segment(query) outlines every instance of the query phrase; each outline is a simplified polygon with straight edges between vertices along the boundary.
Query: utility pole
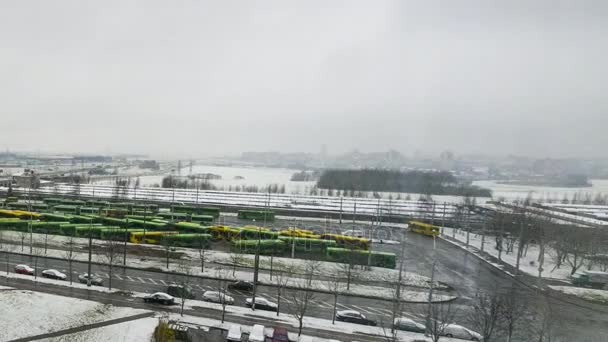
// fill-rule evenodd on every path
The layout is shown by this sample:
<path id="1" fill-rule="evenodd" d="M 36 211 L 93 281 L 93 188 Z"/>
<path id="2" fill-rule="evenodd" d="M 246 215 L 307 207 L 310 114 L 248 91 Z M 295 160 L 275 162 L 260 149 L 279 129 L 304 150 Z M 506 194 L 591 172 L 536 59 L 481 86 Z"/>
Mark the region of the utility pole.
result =
<path id="1" fill-rule="evenodd" d="M 89 226 L 89 240 L 88 261 L 88 266 L 87 271 L 88 269 L 87 287 L 91 287 L 91 281 L 92 277 L 91 273 L 92 257 L 92 219 L 90 219 Z"/>
<path id="2" fill-rule="evenodd" d="M 256 248 L 256 252 L 254 262 L 254 284 L 252 298 L 252 310 L 255 310 L 255 302 L 257 290 L 259 274 L 260 247 L 261 241 L 261 227 L 258 227 L 258 240 Z M 263 221 L 264 226 L 266 225 L 267 213 L 268 209 L 268 205 L 270 202 L 270 189 L 268 189 L 268 199 L 264 210 Z"/>
<path id="3" fill-rule="evenodd" d="M 123 266 L 126 266 L 127 250 L 128 232 L 128 227 L 129 225 L 128 220 L 129 220 L 127 216 L 126 221 L 125 232 L 124 237 L 123 256 Z"/>
<path id="4" fill-rule="evenodd" d="M 354 208 L 352 222 L 352 230 L 354 233 L 355 228 L 355 224 L 357 209 L 357 203 L 355 198 L 354 203 Z"/>
<path id="5" fill-rule="evenodd" d="M 481 218 L 483 219 L 482 226 L 482 232 L 481 245 L 481 249 L 480 249 L 482 253 L 484 252 L 485 236 L 486 226 L 486 222 L 485 218 Z"/>
<path id="6" fill-rule="evenodd" d="M 441 233 L 443 236 L 444 231 L 446 215 L 446 207 L 447 203 L 445 202 L 444 201 L 443 207 L 442 222 Z"/>
<path id="7" fill-rule="evenodd" d="M 430 286 L 429 294 L 428 299 L 428 309 L 427 313 L 426 322 L 427 333 L 429 333 L 431 329 L 432 309 L 432 305 L 433 287 L 435 271 L 435 261 L 433 261 L 432 268 Z"/>
<path id="8" fill-rule="evenodd" d="M 399 270 L 397 287 L 396 292 L 396 299 L 393 304 L 394 305 L 392 315 L 392 322 L 396 322 L 395 321 L 398 311 L 400 311 L 401 303 L 401 288 L 402 278 L 404 263 L 404 254 L 405 244 L 403 240 L 403 235 L 402 235 L 401 241 L 401 245 L 400 266 Z M 395 328 L 393 323 L 391 326 L 391 333 L 394 333 Z"/>
<path id="9" fill-rule="evenodd" d="M 343 198 L 341 195 L 340 200 L 340 204 L 339 221 L 340 225 L 342 225 L 342 221 L 343 205 Z"/>

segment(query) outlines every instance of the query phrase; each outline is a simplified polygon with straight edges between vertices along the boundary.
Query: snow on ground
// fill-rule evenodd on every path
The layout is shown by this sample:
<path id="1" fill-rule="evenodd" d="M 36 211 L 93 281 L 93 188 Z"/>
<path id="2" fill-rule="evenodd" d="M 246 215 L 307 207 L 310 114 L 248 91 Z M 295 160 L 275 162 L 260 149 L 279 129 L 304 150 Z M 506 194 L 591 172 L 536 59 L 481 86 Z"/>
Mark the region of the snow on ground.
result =
<path id="1" fill-rule="evenodd" d="M 0 291 L 0 315 L 3 321 L 3 327 L 0 331 L 0 341 L 4 341 L 36 335 L 84 325 L 133 315 L 146 312 L 146 310 L 118 307 L 85 300 L 76 299 L 37 292 L 22 290 L 13 290 L 9 291 Z"/>
<path id="2" fill-rule="evenodd" d="M 584 288 L 569 286 L 549 286 L 551 289 L 567 294 L 576 296 L 589 301 L 597 302 L 603 304 L 608 304 L 608 290 L 604 290 Z"/>
<path id="3" fill-rule="evenodd" d="M 559 268 L 555 268 L 555 264 L 551 247 L 546 247 L 545 257 L 543 269 L 543 278 L 549 278 L 563 280 L 568 280 L 570 276 L 570 268 L 567 264 L 563 265 Z M 537 245 L 530 245 L 527 250 L 527 254 L 523 256 L 520 261 L 520 270 L 525 273 L 534 276 L 538 276 L 538 261 L 539 249 Z M 466 240 L 466 233 L 464 230 L 444 227 L 444 233 L 440 237 L 447 237 L 456 239 L 461 244 L 455 243 L 465 248 Z M 484 252 L 489 254 L 494 257 L 498 258 L 498 252 L 495 248 L 495 239 L 491 236 L 486 236 L 484 243 Z M 512 253 L 506 254 L 504 250 L 501 256 L 502 261 L 510 265 L 515 266 L 518 245 L 516 241 Z M 481 250 L 481 244 L 482 236 L 477 234 L 469 233 L 469 249 Z M 453 242 L 452 240 L 446 239 L 446 241 Z"/>
<path id="4" fill-rule="evenodd" d="M 159 319 L 154 317 L 150 317 L 131 321 L 88 330 L 45 340 L 49 342 L 100 342 L 105 341 L 128 342 L 132 342 L 151 341 L 154 330 L 159 323 Z"/>
<path id="5" fill-rule="evenodd" d="M 190 270 L 190 274 L 199 276 L 220 277 L 232 280 L 242 280 L 253 281 L 253 271 L 236 270 L 233 275 L 230 265 L 219 269 L 215 267 L 205 267 L 205 272 L 200 271 L 200 258 L 197 250 L 182 248 L 176 248 L 176 252 L 184 253 L 190 260 L 182 261 L 172 260 L 169 269 L 166 268 L 165 258 L 143 257 L 131 257 L 127 259 L 127 266 L 138 268 L 151 268 L 183 272 L 183 267 L 187 266 Z M 373 281 L 381 286 L 351 284 L 350 289 L 346 290 L 345 283 L 340 289 L 340 293 L 355 295 L 379 297 L 390 299 L 394 298 L 394 290 L 387 284 L 381 284 L 385 282 L 395 282 L 398 278 L 398 271 L 384 268 L 372 267 L 370 271 L 357 268 L 352 271 L 354 276 L 362 280 Z M 419 288 L 421 290 L 412 290 L 402 289 L 402 299 L 411 302 L 426 302 L 426 293 L 424 289 L 428 287 L 429 278 L 413 273 L 407 272 L 404 276 L 402 281 L 403 285 Z M 275 257 L 273 263 L 273 268 L 277 271 L 288 267 L 296 272 L 303 272 L 308 262 L 302 259 L 281 258 Z M 333 276 L 344 273 L 340 268 L 340 264 L 329 262 L 319 262 L 315 267 L 315 275 L 320 278 Z M 63 248 L 69 238 L 61 236 L 49 236 L 48 243 L 49 247 L 46 256 L 64 258 L 66 251 L 49 248 L 56 247 Z M 230 264 L 236 259 L 234 254 L 218 251 L 205 251 L 207 263 Z M 311 283 L 311 288 L 327 291 L 330 285 L 328 281 L 315 279 Z M 291 277 L 285 280 L 287 286 L 301 287 L 306 279 L 299 277 Z M 276 277 L 270 278 L 268 271 L 259 274 L 259 281 L 263 284 L 276 284 Z M 252 266 L 254 255 L 240 254 L 238 263 Z M 10 239 L 16 244 L 19 240 L 18 232 L 4 232 L 6 240 Z M 75 261 L 88 261 L 88 253 L 82 252 L 74 252 Z M 437 301 L 454 300 L 454 296 L 436 294 L 433 298 Z M 270 257 L 261 257 L 261 267 L 269 267 Z M 88 239 L 75 238 L 74 242 L 78 245 L 88 245 Z M 41 242 L 44 238 L 44 234 L 34 234 L 34 241 Z M 93 262 L 104 262 L 103 256 L 93 255 Z M 164 252 L 162 247 L 149 245 L 149 249 Z M 13 245 L 13 251 L 20 251 L 19 245 Z M 103 245 L 103 241 L 95 240 L 94 244 Z"/>
<path id="6" fill-rule="evenodd" d="M 390 328 L 367 326 L 337 321 L 333 325 L 331 320 L 308 317 L 304 317 L 303 322 L 303 328 L 306 328 L 350 334 L 363 334 L 378 337 L 387 337 L 391 335 Z M 258 310 L 254 312 L 245 308 L 247 312 L 235 314 L 268 319 L 281 324 L 290 325 L 289 332 L 290 340 L 297 340 L 298 321 L 292 316 L 283 314 L 278 317 L 272 312 Z M 170 316 L 170 320 L 178 320 L 186 324 L 191 324 L 215 327 L 220 327 L 227 330 L 233 324 L 229 323 L 222 324 L 217 320 L 199 317 L 187 316 L 181 317 L 175 313 Z M 423 334 L 403 331 L 398 331 L 397 334 L 399 341 L 409 342 L 414 340 L 427 341 L 432 341 Z M 308 336 L 302 336 L 299 342 L 308 341 L 335 341 Z M 462 340 L 450 338 L 442 338 L 441 341 L 450 342 L 462 342 Z M 243 331 L 248 332 L 251 327 L 241 325 Z M 265 329 L 265 333 L 267 336 L 272 333 L 272 329 Z M 264 326 L 268 328 L 272 327 Z"/>
<path id="7" fill-rule="evenodd" d="M 90 301 L 24 290 L 13 290 L 9 291 L 0 291 L 0 314 L 7 328 L 0 330 L 0 341 L 36 335 L 147 312 L 146 310 L 118 307 Z M 143 341 L 148 340 L 158 322 L 158 318 L 143 318 L 136 320 L 57 337 L 49 340 L 55 342 L 116 341 Z M 302 325 L 306 328 L 351 334 L 356 333 L 382 337 L 390 334 L 390 328 L 375 327 L 339 322 L 332 324 L 330 320 L 309 317 L 305 317 Z M 226 306 L 226 313 L 243 317 L 254 317 L 291 326 L 290 335 L 295 341 L 298 322 L 294 316 L 282 313 L 278 318 L 275 313 L 261 310 L 253 311 L 249 308 L 234 306 Z M 228 322 L 221 324 L 219 320 L 189 316 L 182 317 L 172 312 L 169 317 L 186 325 L 194 324 L 209 327 L 218 327 L 226 329 L 232 324 Z M 185 309 L 209 308 L 221 311 L 221 305 L 197 300 L 186 300 Z M 428 341 L 421 333 L 398 332 L 399 341 L 410 341 L 417 339 Z M 303 336 L 299 341 L 333 341 L 310 336 Z M 69 286 L 65 282 L 48 279 L 44 279 L 45 282 Z M 145 293 L 134 293 L 133 298 L 141 298 Z M 241 326 L 245 333 L 250 330 L 251 326 Z M 271 334 L 273 329 L 268 329 L 266 333 Z M 445 341 L 459 341 L 445 338 Z M 389 326 L 387 322 L 379 322 Z"/>

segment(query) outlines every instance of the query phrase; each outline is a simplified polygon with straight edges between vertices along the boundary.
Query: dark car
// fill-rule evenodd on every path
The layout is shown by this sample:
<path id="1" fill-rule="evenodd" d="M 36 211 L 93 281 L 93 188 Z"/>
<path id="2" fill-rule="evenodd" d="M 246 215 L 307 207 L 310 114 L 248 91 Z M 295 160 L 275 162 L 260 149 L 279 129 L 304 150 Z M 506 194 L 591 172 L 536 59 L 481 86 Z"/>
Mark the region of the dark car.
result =
<path id="1" fill-rule="evenodd" d="M 253 291 L 254 286 L 253 283 L 246 281 L 238 281 L 228 285 L 228 289 L 234 290 L 249 291 Z"/>
<path id="2" fill-rule="evenodd" d="M 170 295 L 178 298 L 195 299 L 195 296 L 192 290 L 192 288 L 179 285 L 169 285 L 167 289 L 167 293 Z"/>
<path id="3" fill-rule="evenodd" d="M 272 337 L 270 341 L 273 342 L 289 342 L 288 333 L 287 329 L 280 327 L 276 327 L 278 328 L 274 328 L 274 331 Z"/>
<path id="4" fill-rule="evenodd" d="M 255 300 L 255 309 L 270 311 L 272 311 L 276 312 L 278 309 L 278 305 L 275 303 L 271 302 L 264 298 L 260 297 L 256 297 Z M 246 298 L 246 306 L 248 307 L 252 307 L 252 302 L 253 304 L 252 298 Z"/>
<path id="5" fill-rule="evenodd" d="M 426 327 L 422 324 L 414 321 L 411 319 L 403 317 L 399 317 L 401 318 L 396 318 L 394 322 L 394 328 L 398 329 L 399 330 L 415 332 L 419 333 L 423 333 L 426 331 Z"/>
<path id="6" fill-rule="evenodd" d="M 92 285 L 103 286 L 103 279 L 98 277 L 91 277 L 91 283 Z M 89 279 L 89 275 L 86 273 L 85 273 L 78 276 L 78 279 L 80 283 L 87 284 Z"/>
<path id="7" fill-rule="evenodd" d="M 144 296 L 143 298 L 144 302 L 153 303 L 157 303 L 161 304 L 170 305 L 174 304 L 174 297 L 166 293 L 158 292 L 152 294 Z"/>
<path id="8" fill-rule="evenodd" d="M 364 315 L 358 311 L 350 310 L 345 310 L 336 312 L 336 320 L 346 322 L 354 323 L 358 324 L 375 326 L 377 325 L 376 321 L 369 319 Z"/>

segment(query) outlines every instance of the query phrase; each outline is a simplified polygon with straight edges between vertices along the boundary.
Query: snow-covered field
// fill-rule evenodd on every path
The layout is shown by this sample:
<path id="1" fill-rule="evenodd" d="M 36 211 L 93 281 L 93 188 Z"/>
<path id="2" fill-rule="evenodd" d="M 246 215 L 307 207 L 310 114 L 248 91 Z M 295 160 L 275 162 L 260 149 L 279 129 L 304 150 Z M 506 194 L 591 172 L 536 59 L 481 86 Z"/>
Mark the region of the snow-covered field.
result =
<path id="1" fill-rule="evenodd" d="M 21 290 L 4 290 L 0 291 L 0 315 L 3 321 L 3 327 L 0 331 L 0 341 L 6 341 L 80 326 L 138 314 L 146 312 L 146 310 L 118 307 L 95 302 L 76 299 L 37 292 Z"/>
<path id="2" fill-rule="evenodd" d="M 569 286 L 549 286 L 551 289 L 567 294 L 576 296 L 584 299 L 590 301 L 597 302 L 603 304 L 608 304 L 608 290 L 604 290 L 584 288 Z"/>
<path id="3" fill-rule="evenodd" d="M 146 310 L 118 307 L 86 300 L 76 299 L 37 292 L 14 289 L 3 287 L 0 292 L 0 314 L 3 319 L 4 328 L 0 330 L 0 342 L 78 327 L 88 324 L 150 312 Z M 115 341 L 149 341 L 159 317 L 168 315 L 157 313 L 155 317 L 148 317 L 64 335 L 46 340 L 56 342 Z M 364 326 L 340 322 L 333 324 L 329 320 L 305 317 L 303 321 L 303 327 L 313 329 L 349 334 L 358 333 L 381 337 L 390 334 L 388 328 Z M 271 337 L 273 324 L 280 323 L 291 326 L 290 338 L 298 340 L 296 334 L 298 322 L 292 315 L 284 314 L 278 317 L 274 313 L 260 310 L 254 311 L 243 307 L 227 306 L 226 310 L 228 314 L 244 317 L 254 317 L 271 322 L 265 332 Z M 187 326 L 228 328 L 234 323 L 226 322 L 222 324 L 220 320 L 190 316 L 181 316 L 171 313 L 167 318 Z M 206 308 L 220 310 L 222 305 L 189 299 L 185 304 L 186 309 Z M 421 334 L 405 332 L 398 332 L 399 341 L 410 341 L 415 340 L 430 341 Z M 309 336 L 302 336 L 299 341 L 338 341 Z M 252 326 L 242 325 L 242 332 L 248 332 Z M 60 284 L 63 282 L 46 279 L 45 281 Z M 459 340 L 444 338 L 445 341 L 454 342 Z M 143 293 L 136 293 L 134 297 L 142 297 Z"/>
<path id="4" fill-rule="evenodd" d="M 570 269 L 567 265 L 563 265 L 559 268 L 555 268 L 556 265 L 553 259 L 553 252 L 551 248 L 546 247 L 545 252 L 545 257 L 542 276 L 544 278 L 549 278 L 561 280 L 568 280 L 570 276 Z M 530 245 L 525 255 L 520 259 L 520 270 L 525 273 L 534 276 L 538 276 L 538 272 L 539 262 L 538 264 L 539 249 L 537 245 Z M 445 227 L 443 237 L 447 236 L 456 239 L 460 247 L 465 247 L 466 243 L 466 233 L 464 230 L 449 228 Z M 495 248 L 495 239 L 490 236 L 486 236 L 484 243 L 484 252 L 498 258 L 498 252 Z M 503 251 L 501 257 L 502 261 L 512 266 L 516 266 L 517 245 L 516 241 L 513 252 L 508 254 Z M 469 233 L 469 248 L 477 250 L 481 250 L 482 236 L 477 234 Z M 451 242 L 453 240 L 446 240 Z"/>
<path id="5" fill-rule="evenodd" d="M 103 327 L 88 330 L 80 332 L 47 339 L 44 341 L 53 342 L 79 342 L 100 341 L 134 342 L 151 341 L 152 336 L 155 328 L 159 323 L 159 319 L 155 317 L 149 317 L 127 322 L 115 324 Z"/>

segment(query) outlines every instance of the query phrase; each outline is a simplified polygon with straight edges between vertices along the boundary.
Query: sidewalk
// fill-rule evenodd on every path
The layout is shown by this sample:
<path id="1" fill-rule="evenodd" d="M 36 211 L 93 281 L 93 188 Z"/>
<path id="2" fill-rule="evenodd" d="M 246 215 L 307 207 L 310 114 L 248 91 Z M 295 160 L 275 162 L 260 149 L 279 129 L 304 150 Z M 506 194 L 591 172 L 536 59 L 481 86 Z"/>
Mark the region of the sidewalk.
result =
<path id="1" fill-rule="evenodd" d="M 288 327 L 292 332 L 297 331 L 298 321 L 293 315 L 282 313 L 277 317 L 275 312 L 258 310 L 254 311 L 248 308 L 230 305 L 226 306 L 226 323 L 222 324 L 217 318 L 221 313 L 222 306 L 218 304 L 196 300 L 186 300 L 184 304 L 184 311 L 186 315 L 182 317 L 178 314 L 181 304 L 180 299 L 176 298 L 176 306 L 148 306 L 157 310 L 169 312 L 169 320 L 181 322 L 185 324 L 195 324 L 212 327 L 219 327 L 226 329 L 234 323 L 227 323 L 236 320 L 236 324 L 243 324 L 244 331 L 248 331 L 251 324 L 263 324 L 268 327 L 277 326 Z M 303 327 L 305 334 L 309 335 L 313 332 L 318 332 L 319 335 L 335 336 L 339 334 L 348 335 L 357 335 L 356 340 L 361 341 L 365 340 L 363 336 L 367 336 L 376 341 L 382 341 L 389 335 L 391 322 L 378 322 L 379 326 L 366 326 L 336 321 L 334 325 L 330 320 L 311 317 L 303 317 Z M 407 342 L 414 341 L 431 341 L 422 334 L 398 331 L 397 336 L 399 341 Z M 122 297 L 132 303 L 142 303 L 141 298 L 147 294 L 135 292 L 130 294 L 122 293 Z M 120 291 L 109 291 L 103 288 L 88 288 L 83 284 L 75 284 L 72 287 L 82 290 L 106 293 L 120 293 Z M 37 283 L 69 287 L 69 283 L 62 281 L 43 278 L 38 278 Z M 16 274 L 9 274 L 10 278 L 33 281 L 31 276 Z M 197 312 L 202 314 L 208 311 L 213 318 L 194 316 L 188 316 L 188 312 Z M 300 341 L 323 341 L 314 337 L 309 336 Z M 442 338 L 442 341 L 451 342 L 456 342 L 461 340 Z M 6 277 L 6 274 L 0 274 L 0 277 Z"/>

